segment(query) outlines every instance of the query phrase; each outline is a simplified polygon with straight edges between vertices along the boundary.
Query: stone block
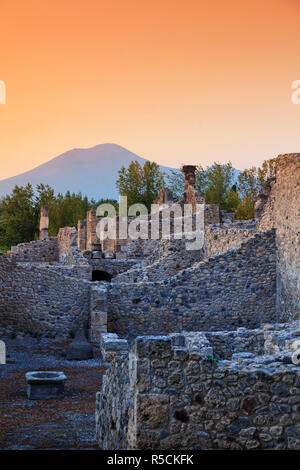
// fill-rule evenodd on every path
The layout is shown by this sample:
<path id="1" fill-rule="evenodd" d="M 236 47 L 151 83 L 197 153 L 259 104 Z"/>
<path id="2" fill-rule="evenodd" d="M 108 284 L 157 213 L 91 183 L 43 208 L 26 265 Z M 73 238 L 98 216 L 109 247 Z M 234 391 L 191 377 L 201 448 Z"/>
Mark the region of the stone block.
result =
<path id="1" fill-rule="evenodd" d="M 146 337 L 138 336 L 135 341 L 135 345 L 134 346 L 136 355 L 141 358 L 144 357 L 148 357 L 152 359 L 156 359 L 157 358 L 161 359 L 166 358 L 170 358 L 172 354 L 171 338 L 164 336 L 148 336 Z"/>
<path id="2" fill-rule="evenodd" d="M 167 427 L 169 419 L 168 412 L 168 396 L 155 394 L 139 394 L 136 399 L 136 423 L 138 427 L 145 429 L 159 429 Z"/>
<path id="3" fill-rule="evenodd" d="M 91 312 L 91 328 L 96 327 L 103 326 L 107 326 L 107 312 L 98 311 L 95 311 Z"/>
<path id="4" fill-rule="evenodd" d="M 93 357 L 93 350 L 91 346 L 88 342 L 83 331 L 81 329 L 76 335 L 74 339 L 69 346 L 68 350 L 67 351 L 67 359 L 70 360 L 85 360 L 89 359 Z"/>
<path id="5" fill-rule="evenodd" d="M 37 371 L 35 372 L 29 372 L 25 374 L 27 385 L 27 395 L 29 399 L 48 399 L 60 397 L 64 396 L 64 385 L 67 378 L 63 372 L 51 371 Z"/>

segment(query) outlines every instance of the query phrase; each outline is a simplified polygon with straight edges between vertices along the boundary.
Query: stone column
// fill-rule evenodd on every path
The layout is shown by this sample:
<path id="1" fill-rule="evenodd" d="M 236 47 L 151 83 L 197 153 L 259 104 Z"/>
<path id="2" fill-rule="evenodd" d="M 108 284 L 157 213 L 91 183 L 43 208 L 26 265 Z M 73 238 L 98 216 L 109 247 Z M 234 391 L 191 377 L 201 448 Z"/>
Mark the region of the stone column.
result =
<path id="1" fill-rule="evenodd" d="M 184 204 L 192 204 L 192 212 L 195 213 L 197 209 L 197 204 L 205 204 L 205 199 L 200 192 L 196 191 L 196 175 L 195 177 L 196 166 L 192 165 L 185 165 L 181 168 L 185 176 L 184 199 Z"/>
<path id="2" fill-rule="evenodd" d="M 77 245 L 80 250 L 86 250 L 86 244 L 87 228 L 87 224 L 86 220 L 79 220 L 78 223 L 78 230 Z"/>
<path id="3" fill-rule="evenodd" d="M 40 240 L 44 240 L 48 239 L 49 218 L 49 206 L 45 205 L 43 206 L 41 206 L 40 213 Z"/>
<path id="4" fill-rule="evenodd" d="M 97 235 L 96 230 L 98 219 L 95 210 L 91 210 L 87 212 L 86 231 L 86 249 L 90 251 L 101 251 L 101 247 L 100 240 Z"/>
<path id="5" fill-rule="evenodd" d="M 192 165 L 184 165 L 182 168 L 182 170 L 185 176 L 185 186 L 184 190 L 186 191 L 189 187 L 191 187 L 195 188 L 196 184 L 196 178 L 195 176 L 196 166 Z"/>

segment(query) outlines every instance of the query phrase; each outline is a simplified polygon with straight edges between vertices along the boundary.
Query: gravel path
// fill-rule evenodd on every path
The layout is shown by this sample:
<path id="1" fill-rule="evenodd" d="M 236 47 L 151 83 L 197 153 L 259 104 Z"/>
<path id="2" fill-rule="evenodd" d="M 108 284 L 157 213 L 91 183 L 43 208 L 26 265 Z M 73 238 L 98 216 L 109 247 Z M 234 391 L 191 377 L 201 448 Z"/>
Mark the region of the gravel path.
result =
<path id="1" fill-rule="evenodd" d="M 95 403 L 95 393 L 101 389 L 102 376 L 105 370 L 105 364 L 101 363 L 97 350 L 94 351 L 95 359 L 84 361 L 69 361 L 64 358 L 68 344 L 68 341 L 59 341 L 43 340 L 39 342 L 32 338 L 25 338 L 6 341 L 8 357 L 7 364 L 0 367 L 0 449 L 20 450 L 25 449 L 96 449 L 95 438 L 95 419 L 94 415 Z M 25 372 L 34 370 L 62 370 L 67 377 L 65 388 L 65 396 L 59 399 L 39 400 L 28 400 L 26 392 Z"/>

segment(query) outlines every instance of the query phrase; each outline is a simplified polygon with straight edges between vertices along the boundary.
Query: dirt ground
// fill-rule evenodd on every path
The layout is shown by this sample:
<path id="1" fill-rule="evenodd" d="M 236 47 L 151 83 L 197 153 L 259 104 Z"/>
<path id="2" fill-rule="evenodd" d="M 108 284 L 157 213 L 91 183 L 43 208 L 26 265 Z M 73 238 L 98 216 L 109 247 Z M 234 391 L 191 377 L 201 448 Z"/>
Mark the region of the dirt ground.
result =
<path id="1" fill-rule="evenodd" d="M 0 450 L 14 450 L 59 449 L 96 449 L 95 436 L 95 393 L 101 389 L 102 376 L 105 370 L 95 350 L 95 358 L 87 361 L 66 361 L 65 355 L 68 342 L 44 340 L 38 341 L 30 338 L 10 340 L 6 343 L 8 355 L 7 364 L 0 366 Z M 65 388 L 65 396 L 59 399 L 37 400 L 28 400 L 26 391 L 25 372 L 34 370 L 56 370 L 63 371 L 67 377 Z"/>

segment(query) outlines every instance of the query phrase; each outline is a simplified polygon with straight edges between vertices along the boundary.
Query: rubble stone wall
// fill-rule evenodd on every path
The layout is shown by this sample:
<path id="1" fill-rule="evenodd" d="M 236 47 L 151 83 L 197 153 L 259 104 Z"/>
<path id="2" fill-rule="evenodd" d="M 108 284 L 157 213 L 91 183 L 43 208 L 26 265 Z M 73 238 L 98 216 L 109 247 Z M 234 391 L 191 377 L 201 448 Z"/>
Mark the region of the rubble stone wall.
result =
<path id="1" fill-rule="evenodd" d="M 96 420 L 97 426 L 97 441 L 101 449 L 109 450 L 122 449 L 173 449 L 188 450 L 224 449 L 239 450 L 262 449 L 300 449 L 299 401 L 300 397 L 300 377 L 299 368 L 291 363 L 283 363 L 280 356 L 271 356 L 243 357 L 243 352 L 230 360 L 222 361 L 206 355 L 206 349 L 190 347 L 186 335 L 156 336 L 137 337 L 129 352 L 123 351 L 123 355 L 117 354 L 112 358 L 112 365 L 104 377 L 102 391 L 97 394 Z"/>
<path id="2" fill-rule="evenodd" d="M 128 344 L 120 346 L 121 350 L 118 347 L 118 341 L 117 334 L 115 338 L 106 338 L 108 344 L 102 346 L 102 350 L 110 350 L 110 354 L 104 357 L 113 361 L 108 372 L 103 378 L 102 387 L 102 391 L 96 394 L 96 439 L 102 449 L 128 450 L 134 448 L 135 435 L 134 418 L 133 412 L 134 406 L 134 387 L 130 386 L 129 377 L 129 371 L 130 365 L 128 348 Z M 104 337 L 110 335 L 103 335 Z"/>
<path id="3" fill-rule="evenodd" d="M 26 243 L 22 243 L 15 246 L 11 247 L 11 250 L 7 253 L 10 258 L 15 261 L 22 262 L 34 261 L 37 262 L 51 262 L 58 261 L 59 254 L 58 253 L 58 241 L 57 237 L 51 237 L 44 240 L 39 240 L 33 241 Z"/>
<path id="4" fill-rule="evenodd" d="M 18 331 L 32 334 L 68 337 L 70 332 L 79 326 L 84 327 L 88 326 L 90 290 L 89 283 L 78 279 L 68 278 L 41 266 L 35 266 L 31 264 L 20 265 L 8 259 L 0 253 L 0 326 L 12 332 Z"/>
<path id="5" fill-rule="evenodd" d="M 295 155 L 285 155 L 278 158 L 276 169 L 276 175 L 275 220 L 277 244 L 278 296 L 278 306 L 281 321 L 287 321 L 300 319 L 300 154 Z"/>
<path id="6" fill-rule="evenodd" d="M 207 258 L 214 256 L 221 253 L 224 253 L 230 249 L 241 245 L 242 242 L 246 241 L 250 238 L 253 237 L 256 232 L 256 225 L 255 221 L 234 221 L 236 222 L 225 224 L 213 224 L 205 227 L 205 244 L 204 251 Z"/>
<path id="7" fill-rule="evenodd" d="M 172 332 L 187 330 L 231 330 L 241 327 L 256 328 L 264 322 L 276 322 L 276 269 L 275 236 L 274 231 L 256 235 L 236 248 L 207 260 L 195 264 L 191 267 L 164 281 L 133 283 L 119 283 L 116 278 L 108 287 L 108 331 L 117 333 L 129 338 L 142 334 L 166 334 Z"/>
<path id="8" fill-rule="evenodd" d="M 280 155 L 276 160 L 276 165 L 275 180 L 272 182 L 267 201 L 265 201 L 263 208 L 263 212 L 259 221 L 258 230 L 263 231 L 273 228 L 276 228 L 277 261 L 277 271 L 278 275 L 277 284 L 277 307 L 280 314 L 281 321 L 289 321 L 300 318 L 300 154 L 288 154 Z"/>
<path id="9" fill-rule="evenodd" d="M 225 252 L 232 248 L 240 246 L 242 242 L 246 241 L 256 233 L 256 225 L 255 221 L 237 221 L 233 223 L 223 224 L 214 224 L 205 226 L 204 248 L 200 250 L 191 250 L 187 249 L 190 242 L 184 235 L 182 239 L 177 239 L 173 236 L 169 239 L 162 239 L 156 244 L 152 240 L 152 252 L 147 251 L 143 248 L 142 252 L 146 258 L 144 263 L 133 268 L 117 277 L 119 282 L 140 282 L 161 280 L 165 280 L 175 275 L 182 270 L 190 267 L 195 263 Z"/>
<path id="10" fill-rule="evenodd" d="M 63 263 L 71 256 L 72 256 L 72 248 L 76 248 L 77 242 L 77 230 L 73 227 L 64 227 L 59 230 L 58 235 L 58 245 L 59 257 L 59 261 Z"/>

